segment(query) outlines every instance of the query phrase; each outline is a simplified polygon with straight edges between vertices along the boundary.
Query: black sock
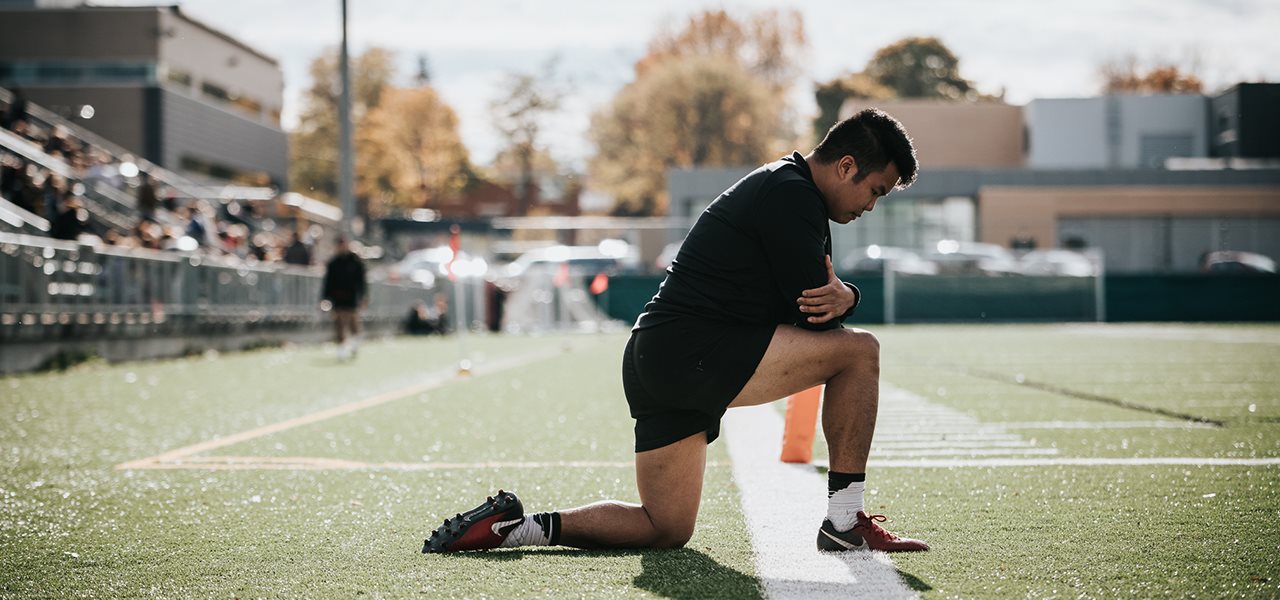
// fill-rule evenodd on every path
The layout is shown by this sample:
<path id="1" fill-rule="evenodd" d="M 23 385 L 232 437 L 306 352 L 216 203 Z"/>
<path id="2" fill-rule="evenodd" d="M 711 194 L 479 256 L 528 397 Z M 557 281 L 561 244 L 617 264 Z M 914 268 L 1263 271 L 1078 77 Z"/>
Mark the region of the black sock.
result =
<path id="1" fill-rule="evenodd" d="M 561 515 L 557 512 L 544 512 L 532 515 L 532 519 L 541 527 L 545 535 L 549 541 L 549 545 L 555 546 L 559 545 L 561 525 Z"/>
<path id="2" fill-rule="evenodd" d="M 865 482 L 865 473 L 845 473 L 833 471 L 828 471 L 828 497 L 832 496 L 836 492 L 845 489 L 849 484 L 857 482 Z"/>

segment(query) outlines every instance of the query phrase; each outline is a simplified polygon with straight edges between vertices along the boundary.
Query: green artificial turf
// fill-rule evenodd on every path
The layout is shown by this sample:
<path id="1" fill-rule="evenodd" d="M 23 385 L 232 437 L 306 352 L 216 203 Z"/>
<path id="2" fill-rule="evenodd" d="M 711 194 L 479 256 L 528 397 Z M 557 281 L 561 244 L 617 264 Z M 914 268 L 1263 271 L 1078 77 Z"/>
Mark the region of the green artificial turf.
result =
<path id="1" fill-rule="evenodd" d="M 366 344 L 356 362 L 337 364 L 331 347 L 286 348 L 169 361 L 86 365 L 67 371 L 0 378 L 0 595 L 7 597 L 614 597 L 747 598 L 760 596 L 750 541 L 722 441 L 711 446 L 701 516 L 693 541 L 682 551 L 603 552 L 545 549 L 423 556 L 421 539 L 445 517 L 474 505 L 500 487 L 517 490 L 529 511 L 565 508 L 607 498 L 635 501 L 631 427 L 618 375 L 624 335 L 402 339 Z M 973 468 L 885 468 L 869 472 L 868 508 L 890 515 L 890 529 L 930 540 L 930 553 L 892 556 L 906 582 L 929 597 L 1280 596 L 1280 466 L 1158 466 L 1128 465 Z M 1280 448 L 1280 326 L 932 326 L 880 327 L 883 381 L 989 424 L 1049 421 L 1181 421 L 1171 413 L 1220 421 L 1221 428 L 1008 429 L 1061 457 L 1278 457 Z M 387 394 L 454 373 L 464 356 L 476 364 L 474 373 L 385 403 L 193 454 L 195 462 L 233 456 L 252 462 L 241 469 L 117 470 L 116 465 Z M 271 460 L 332 459 L 370 463 L 539 463 L 529 467 L 308 469 L 268 468 Z M 540 359 L 496 373 L 482 369 L 497 360 L 538 355 Z M 592 461 L 594 466 L 554 467 L 558 461 Z M 821 516 L 798 518 L 806 529 Z"/>

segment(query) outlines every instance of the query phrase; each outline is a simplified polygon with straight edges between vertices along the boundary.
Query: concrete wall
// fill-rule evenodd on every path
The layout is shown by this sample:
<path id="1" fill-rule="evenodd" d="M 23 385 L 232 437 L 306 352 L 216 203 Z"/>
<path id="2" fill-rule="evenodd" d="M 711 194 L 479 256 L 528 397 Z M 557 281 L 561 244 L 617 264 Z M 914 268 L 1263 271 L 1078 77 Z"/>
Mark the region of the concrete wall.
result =
<path id="1" fill-rule="evenodd" d="M 1076 169 L 1108 167 L 1107 127 L 1105 102 L 1100 98 L 1082 99 L 1052 99 L 1034 100 L 1027 105 L 1025 111 L 1028 134 L 1028 147 L 1027 166 L 1031 168 Z"/>
<path id="2" fill-rule="evenodd" d="M 1024 164 L 1023 107 L 997 103 L 964 103 L 929 100 L 901 100 L 873 102 L 861 99 L 850 99 L 841 107 L 840 118 L 847 118 L 863 108 L 875 107 L 885 111 L 900 121 L 913 139 L 922 169 L 939 168 L 997 168 L 1020 167 Z"/>
<path id="3" fill-rule="evenodd" d="M 158 55 L 158 10 L 93 8 L 68 10 L 21 10 L 0 12 L 0 57 L 6 61 L 57 60 L 76 61 L 90 59 L 98 61 L 119 60 L 154 62 Z"/>
<path id="4" fill-rule="evenodd" d="M 1163 168 L 1165 157 L 1208 157 L 1209 140 L 1208 136 L 1209 100 L 1201 95 L 1162 95 L 1158 96 L 1117 96 L 1121 128 L 1119 138 L 1119 166 L 1123 168 Z"/>
<path id="5" fill-rule="evenodd" d="M 1112 96 L 1093 98 L 1034 100 L 1027 105 L 1028 149 L 1027 166 L 1037 169 L 1160 168 L 1167 157 L 1208 157 L 1208 99 L 1198 95 L 1161 95 L 1157 96 Z"/>

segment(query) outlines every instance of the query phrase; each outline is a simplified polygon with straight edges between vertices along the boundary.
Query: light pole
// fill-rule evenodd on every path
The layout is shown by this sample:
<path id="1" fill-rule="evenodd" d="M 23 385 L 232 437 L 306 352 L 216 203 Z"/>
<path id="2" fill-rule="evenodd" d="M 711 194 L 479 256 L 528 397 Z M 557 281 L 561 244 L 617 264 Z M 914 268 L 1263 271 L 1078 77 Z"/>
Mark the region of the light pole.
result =
<path id="1" fill-rule="evenodd" d="M 350 106 L 351 102 L 347 29 L 347 0 L 341 0 L 342 26 L 339 65 L 341 88 L 339 103 L 339 195 L 343 216 L 342 232 L 350 238 L 354 234 L 353 223 L 355 216 L 355 206 L 353 190 L 353 157 L 351 137 Z"/>

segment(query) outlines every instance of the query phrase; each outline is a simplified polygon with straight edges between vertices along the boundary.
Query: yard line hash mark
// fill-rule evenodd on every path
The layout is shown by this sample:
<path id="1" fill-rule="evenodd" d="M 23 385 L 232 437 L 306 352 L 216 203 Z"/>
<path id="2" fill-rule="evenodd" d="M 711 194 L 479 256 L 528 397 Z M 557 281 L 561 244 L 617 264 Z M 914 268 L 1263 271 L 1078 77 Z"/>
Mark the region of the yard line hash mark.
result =
<path id="1" fill-rule="evenodd" d="M 1080 391 L 1048 383 L 1035 381 L 1024 378 L 1020 379 L 1004 374 L 947 362 L 918 360 L 934 367 L 972 377 L 1002 383 L 1022 386 L 1072 398 L 1105 404 L 1118 407 L 1216 427 L 1223 427 L 1226 422 L 1198 415 L 1184 413 L 1137 403 L 1122 399 Z"/>

